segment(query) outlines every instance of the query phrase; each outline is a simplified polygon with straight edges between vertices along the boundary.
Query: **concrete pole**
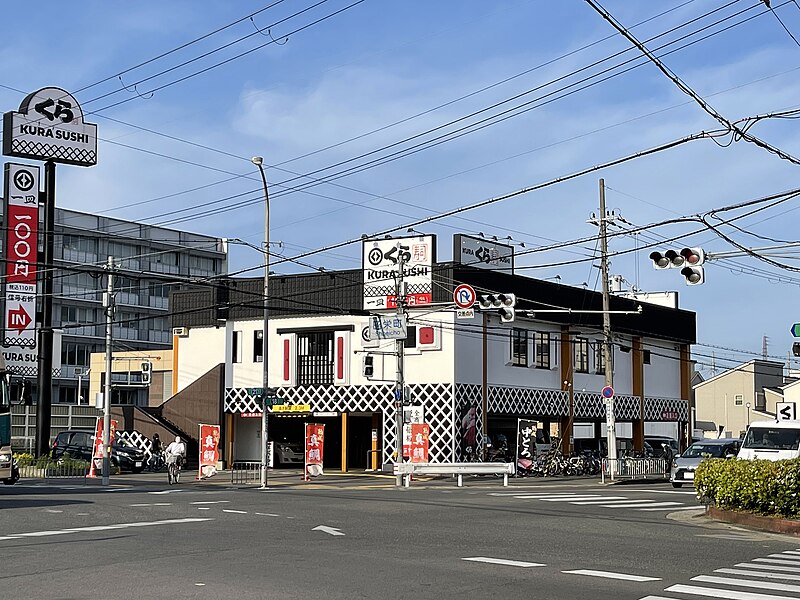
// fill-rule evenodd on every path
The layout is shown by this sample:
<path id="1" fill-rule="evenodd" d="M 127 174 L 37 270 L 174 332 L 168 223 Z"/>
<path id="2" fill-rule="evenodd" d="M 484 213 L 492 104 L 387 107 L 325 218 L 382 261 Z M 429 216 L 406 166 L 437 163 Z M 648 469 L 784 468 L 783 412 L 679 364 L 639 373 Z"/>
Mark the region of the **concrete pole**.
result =
<path id="1" fill-rule="evenodd" d="M 401 488 L 403 484 L 403 476 L 399 470 L 399 466 L 403 461 L 403 404 L 404 382 L 404 355 L 405 339 L 397 339 L 396 343 L 396 373 L 395 396 L 397 440 L 397 454 L 396 463 L 397 467 L 396 486 Z M 398 243 L 398 275 L 395 281 L 395 290 L 397 318 L 404 320 L 404 285 L 403 281 L 404 269 L 404 257 L 400 243 Z"/>
<path id="2" fill-rule="evenodd" d="M 263 158 L 257 156 L 250 159 L 258 167 L 262 181 L 265 204 L 264 235 L 265 239 L 264 258 L 263 302 L 262 367 L 262 385 L 263 389 L 262 400 L 262 429 L 261 452 L 261 488 L 266 490 L 268 483 L 268 419 L 267 403 L 269 380 L 268 364 L 269 314 L 268 302 L 269 294 L 269 268 L 270 262 L 269 249 L 270 239 L 269 210 L 269 201 L 267 181 L 263 167 Z"/>
<path id="3" fill-rule="evenodd" d="M 613 388 L 612 341 L 612 335 L 610 317 L 609 279 L 607 233 L 607 222 L 604 179 L 599 179 L 600 208 L 599 222 L 600 230 L 601 256 L 602 299 L 603 317 L 603 333 L 604 339 L 603 350 L 605 381 L 605 386 Z M 612 396 L 607 402 L 607 415 L 606 419 L 607 427 L 608 458 L 613 461 L 617 458 L 616 438 L 614 408 L 614 400 Z M 612 462 L 609 468 L 614 469 L 614 463 Z"/>
<path id="4" fill-rule="evenodd" d="M 114 300 L 113 296 L 114 284 L 114 264 L 113 257 L 109 255 L 107 265 L 107 288 L 104 298 L 104 307 L 106 311 L 105 354 L 105 377 L 103 411 L 103 450 L 102 473 L 102 486 L 110 485 L 110 464 L 111 442 L 110 438 L 111 418 L 112 338 L 112 331 L 114 312 Z"/>

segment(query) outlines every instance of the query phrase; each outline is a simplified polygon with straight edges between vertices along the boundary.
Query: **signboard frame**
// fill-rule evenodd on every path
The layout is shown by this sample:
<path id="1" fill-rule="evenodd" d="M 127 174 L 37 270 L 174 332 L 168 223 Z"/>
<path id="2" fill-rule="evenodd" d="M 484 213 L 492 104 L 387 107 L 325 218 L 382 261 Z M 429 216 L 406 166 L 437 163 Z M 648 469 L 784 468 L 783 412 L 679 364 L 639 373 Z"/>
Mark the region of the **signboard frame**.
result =
<path id="1" fill-rule="evenodd" d="M 454 234 L 453 239 L 453 261 L 460 264 L 484 269 L 501 271 L 514 274 L 515 264 L 515 250 L 514 246 L 483 238 L 464 234 Z"/>
<path id="2" fill-rule="evenodd" d="M 399 273 L 398 243 L 404 254 L 403 258 L 404 268 L 404 289 L 400 291 L 405 297 L 407 306 L 420 306 L 432 304 L 433 299 L 432 271 L 436 261 L 436 252 L 437 238 L 433 234 L 419 236 L 373 240 L 364 240 L 362 244 L 363 297 L 363 310 L 377 310 L 396 309 L 396 279 Z"/>

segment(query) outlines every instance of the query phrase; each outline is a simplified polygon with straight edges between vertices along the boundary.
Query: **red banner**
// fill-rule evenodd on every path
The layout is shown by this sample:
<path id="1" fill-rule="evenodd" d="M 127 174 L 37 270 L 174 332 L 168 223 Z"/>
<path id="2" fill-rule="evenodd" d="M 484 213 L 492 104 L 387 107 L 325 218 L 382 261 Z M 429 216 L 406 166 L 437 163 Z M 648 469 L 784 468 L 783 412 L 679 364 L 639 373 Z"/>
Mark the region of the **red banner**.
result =
<path id="1" fill-rule="evenodd" d="M 200 424 L 200 445 L 199 468 L 198 479 L 212 477 L 217 471 L 217 463 L 219 460 L 220 425 L 216 425 Z"/>
<path id="2" fill-rule="evenodd" d="M 425 463 L 429 462 L 429 437 L 430 429 L 428 424 L 424 423 L 411 423 L 411 430 L 410 459 L 411 463 Z"/>
<path id="3" fill-rule="evenodd" d="M 309 476 L 315 476 L 323 474 L 324 424 L 306 424 L 305 437 L 305 474 L 304 478 L 307 480 Z"/>
<path id="4" fill-rule="evenodd" d="M 93 444 L 92 460 L 90 462 L 90 470 L 88 474 L 89 477 L 97 477 L 99 472 L 102 472 L 103 446 L 103 434 L 104 424 L 103 417 L 98 417 L 97 420 Z M 110 433 L 109 442 L 110 448 L 114 443 L 115 435 L 118 424 L 117 420 L 111 420 L 110 427 Z"/>

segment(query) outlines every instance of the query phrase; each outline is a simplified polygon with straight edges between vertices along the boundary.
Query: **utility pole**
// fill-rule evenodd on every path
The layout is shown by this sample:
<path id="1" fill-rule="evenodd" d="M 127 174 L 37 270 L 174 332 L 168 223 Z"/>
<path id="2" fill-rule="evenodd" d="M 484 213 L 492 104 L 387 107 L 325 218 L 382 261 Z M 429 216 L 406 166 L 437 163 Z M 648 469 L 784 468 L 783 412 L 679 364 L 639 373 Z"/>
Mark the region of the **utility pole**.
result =
<path id="1" fill-rule="evenodd" d="M 399 339 L 395 340 L 396 366 L 395 398 L 397 438 L 397 454 L 396 463 L 397 467 L 396 486 L 401 488 L 403 484 L 403 476 L 400 472 L 399 466 L 403 461 L 403 415 L 404 371 L 404 357 L 405 339 Z M 395 280 L 396 313 L 399 320 L 404 321 L 404 308 L 405 294 L 403 277 L 405 265 L 403 251 L 400 243 L 398 241 L 398 274 Z"/>
<path id="2" fill-rule="evenodd" d="M 111 420 L 111 391 L 112 361 L 112 330 L 115 307 L 113 292 L 114 276 L 114 259 L 110 255 L 107 260 L 107 289 L 104 295 L 103 302 L 106 314 L 105 351 L 105 381 L 103 399 L 103 449 L 102 472 L 102 485 L 110 485 L 110 462 L 111 442 L 110 438 Z"/>
<path id="3" fill-rule="evenodd" d="M 609 281 L 607 234 L 607 222 L 604 179 L 602 177 L 599 181 L 600 211 L 599 219 L 601 250 L 602 305 L 603 311 L 603 334 L 604 338 L 603 353 L 605 380 L 605 386 L 613 388 L 612 341 L 610 314 Z M 608 457 L 611 462 L 611 468 L 614 469 L 614 462 L 617 458 L 614 406 L 614 400 L 613 396 L 607 400 L 607 417 L 606 415 Z"/>

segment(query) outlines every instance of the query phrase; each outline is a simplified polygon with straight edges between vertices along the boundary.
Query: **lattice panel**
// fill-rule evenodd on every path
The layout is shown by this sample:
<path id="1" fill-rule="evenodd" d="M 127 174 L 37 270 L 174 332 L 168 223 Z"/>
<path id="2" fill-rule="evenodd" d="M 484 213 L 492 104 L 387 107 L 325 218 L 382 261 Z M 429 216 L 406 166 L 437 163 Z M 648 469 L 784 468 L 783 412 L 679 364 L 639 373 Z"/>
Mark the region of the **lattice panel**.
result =
<path id="1" fill-rule="evenodd" d="M 131 431 L 117 431 L 115 434 L 115 438 L 122 442 L 125 445 L 132 446 L 143 450 L 147 459 L 149 459 L 152 454 L 152 444 L 151 440 L 141 433 L 135 430 Z"/>
<path id="2" fill-rule="evenodd" d="M 605 419 L 605 399 L 599 394 L 584 392 L 575 392 L 574 397 L 574 414 L 575 418 L 598 418 Z M 614 395 L 614 411 L 616 420 L 625 421 L 629 421 L 638 420 L 640 416 L 640 398 L 635 396 Z"/>
<path id="3" fill-rule="evenodd" d="M 311 386 L 282 388 L 281 392 L 286 404 L 308 404 L 313 412 L 381 412 L 383 416 L 383 463 L 391 463 L 397 447 L 396 430 L 396 413 L 394 403 L 394 385 L 387 384 L 364 386 Z M 431 427 L 429 442 L 429 456 L 431 462 L 453 461 L 454 431 L 454 411 L 452 386 L 445 384 L 410 384 L 414 404 L 423 404 L 425 411 L 426 420 Z M 226 390 L 224 409 L 227 413 L 260 412 L 260 407 L 244 388 L 232 388 Z"/>
<path id="4" fill-rule="evenodd" d="M 12 153 L 33 154 L 39 156 L 49 156 L 56 160 L 67 160 L 79 163 L 85 166 L 91 166 L 97 164 L 97 157 L 96 152 L 84 149 L 66 147 L 39 142 L 30 142 L 26 140 L 12 139 Z"/>
<path id="5" fill-rule="evenodd" d="M 484 420 L 482 401 L 482 386 L 473 384 L 456 384 L 455 389 L 455 406 L 456 410 L 455 415 L 454 453 L 457 460 L 462 461 L 468 459 L 464 450 L 464 431 L 462 422 L 469 408 L 474 407 L 476 414 L 476 448 L 483 448 Z"/>
<path id="6" fill-rule="evenodd" d="M 546 389 L 515 387 L 489 386 L 488 391 L 488 410 L 490 414 L 524 415 L 546 417 L 559 417 L 569 415 L 569 395 L 567 391 Z"/>
<path id="7" fill-rule="evenodd" d="M 688 403 L 686 400 L 670 398 L 661 398 L 645 397 L 645 420 L 650 421 L 688 421 Z M 677 419 L 673 418 L 677 415 Z"/>

